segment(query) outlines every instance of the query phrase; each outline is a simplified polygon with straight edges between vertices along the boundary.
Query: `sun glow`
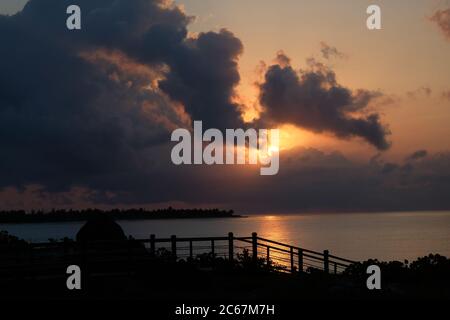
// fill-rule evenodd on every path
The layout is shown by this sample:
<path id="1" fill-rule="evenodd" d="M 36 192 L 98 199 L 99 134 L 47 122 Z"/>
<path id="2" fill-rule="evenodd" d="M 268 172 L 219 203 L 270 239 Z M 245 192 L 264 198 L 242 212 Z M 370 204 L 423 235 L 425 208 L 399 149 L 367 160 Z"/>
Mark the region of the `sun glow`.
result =
<path id="1" fill-rule="evenodd" d="M 310 141 L 313 134 L 307 131 L 296 127 L 292 125 L 284 125 L 280 127 L 280 132 L 279 151 L 288 150 L 297 147 L 302 146 L 306 146 L 310 144 Z"/>
<path id="2" fill-rule="evenodd" d="M 279 152 L 279 147 L 274 145 L 270 145 L 272 146 L 269 146 L 268 151 L 268 155 L 271 156 L 275 153 Z"/>
<path id="3" fill-rule="evenodd" d="M 256 79 L 254 74 L 248 77 L 250 80 L 245 83 L 241 83 L 237 89 L 237 93 L 233 98 L 233 102 L 241 106 L 243 120 L 248 123 L 258 119 L 263 108 L 259 103 L 258 98 L 259 94 L 259 90 L 255 83 L 260 79 Z M 289 124 L 284 124 L 279 127 L 279 146 L 269 146 L 265 156 L 269 156 L 274 152 L 278 152 L 301 146 L 306 146 L 310 144 L 312 140 L 317 139 L 312 132 L 305 130 Z"/>

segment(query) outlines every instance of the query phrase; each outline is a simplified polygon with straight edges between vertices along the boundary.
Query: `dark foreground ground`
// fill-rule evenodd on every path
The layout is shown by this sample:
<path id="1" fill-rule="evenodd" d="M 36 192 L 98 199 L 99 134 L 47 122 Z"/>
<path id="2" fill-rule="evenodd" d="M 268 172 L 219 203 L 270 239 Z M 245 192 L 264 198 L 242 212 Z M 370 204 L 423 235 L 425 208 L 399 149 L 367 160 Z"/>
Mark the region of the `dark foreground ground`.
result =
<path id="1" fill-rule="evenodd" d="M 367 275 L 365 273 L 366 265 L 374 262 L 355 265 L 345 273 L 340 275 L 326 274 L 322 271 L 297 274 L 281 274 L 262 266 L 254 266 L 250 260 L 241 259 L 232 265 L 226 260 L 201 257 L 193 260 L 175 262 L 163 257 L 136 257 L 131 264 L 128 259 L 109 259 L 103 255 L 100 259 L 69 261 L 18 268 L 0 278 L 0 298 L 5 299 L 139 299 L 165 301 L 223 301 L 227 300 L 254 301 L 277 301 L 332 300 L 373 300 L 432 299 L 450 299 L 450 288 L 448 259 L 437 256 L 423 257 L 422 266 L 414 266 L 419 270 L 412 271 L 401 263 L 382 264 L 382 290 L 368 290 L 366 284 Z M 81 267 L 81 290 L 67 290 L 66 281 L 69 276 L 66 272 L 67 265 L 76 264 Z"/>
<path id="2" fill-rule="evenodd" d="M 104 318 L 104 314 L 121 312 L 121 318 L 130 318 L 132 312 L 136 312 L 135 317 L 151 319 L 299 319 L 307 317 L 332 318 L 338 317 L 364 319 L 371 318 L 375 313 L 379 319 L 395 314 L 402 317 L 414 315 L 416 307 L 426 310 L 423 317 L 430 318 L 437 308 L 445 307 L 450 300 L 449 287 L 443 283 L 407 281 L 383 281 L 382 290 L 369 291 L 365 285 L 365 279 L 347 275 L 327 275 L 323 273 L 290 275 L 238 266 L 232 267 L 226 264 L 207 267 L 185 262 L 172 263 L 167 261 L 149 260 L 135 263 L 132 268 L 125 264 L 117 263 L 113 266 L 109 263 L 81 265 L 82 271 L 82 290 L 67 290 L 66 285 L 67 275 L 63 266 L 55 268 L 51 273 L 63 275 L 55 278 L 41 278 L 29 279 L 19 278 L 1 281 L 0 306 L 14 305 L 13 310 L 29 309 L 42 315 L 48 315 L 49 311 L 61 309 L 58 314 L 65 315 L 75 313 L 79 317 L 93 314 L 92 309 Z M 237 305 L 266 305 L 275 307 L 274 314 L 268 313 L 257 315 L 218 314 L 222 305 L 231 305 L 231 313 Z M 177 315 L 176 310 L 181 307 L 206 306 L 217 311 L 206 316 Z M 433 305 L 428 307 L 430 301 Z"/>

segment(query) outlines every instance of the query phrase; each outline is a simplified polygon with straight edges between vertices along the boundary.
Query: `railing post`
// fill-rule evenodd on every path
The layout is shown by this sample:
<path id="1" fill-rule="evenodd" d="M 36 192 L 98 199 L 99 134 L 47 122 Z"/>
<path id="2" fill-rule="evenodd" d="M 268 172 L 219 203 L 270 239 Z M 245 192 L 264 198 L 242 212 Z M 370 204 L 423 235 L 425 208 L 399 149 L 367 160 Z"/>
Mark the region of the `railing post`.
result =
<path id="1" fill-rule="evenodd" d="M 324 260 L 324 269 L 325 273 L 329 273 L 329 252 L 328 250 L 324 250 L 323 254 Z"/>
<path id="2" fill-rule="evenodd" d="M 334 262 L 334 274 L 337 274 L 337 264 L 338 263 Z"/>
<path id="3" fill-rule="evenodd" d="M 156 252 L 155 247 L 155 236 L 156 235 L 152 234 L 150 236 L 150 252 L 151 256 L 155 256 Z"/>
<path id="4" fill-rule="evenodd" d="M 252 257 L 254 265 L 256 266 L 257 262 L 257 234 L 258 233 L 254 232 L 252 234 Z"/>
<path id="5" fill-rule="evenodd" d="M 293 247 L 290 247 L 290 259 L 291 273 L 294 273 L 295 268 L 294 263 L 294 252 Z"/>
<path id="6" fill-rule="evenodd" d="M 133 252 L 133 245 L 134 240 L 132 236 L 130 235 L 127 242 L 128 246 L 127 247 L 129 256 L 131 257 Z"/>
<path id="7" fill-rule="evenodd" d="M 81 271 L 82 269 L 84 275 L 82 276 L 81 281 L 83 290 L 87 290 L 90 281 L 89 280 L 89 276 L 90 272 L 88 264 L 88 242 L 87 240 L 83 240 L 81 246 Z"/>
<path id="8" fill-rule="evenodd" d="M 30 276 L 33 281 L 34 279 L 34 269 L 35 271 L 34 264 L 34 260 L 33 245 L 34 244 L 30 243 L 29 248 L 29 264 Z"/>
<path id="9" fill-rule="evenodd" d="M 211 239 L 211 264 L 214 268 L 215 264 L 215 243 L 214 239 Z"/>
<path id="10" fill-rule="evenodd" d="M 266 259 L 267 260 L 266 263 L 268 270 L 270 267 L 270 248 L 271 247 L 267 246 Z"/>
<path id="11" fill-rule="evenodd" d="M 132 252 L 132 241 L 133 241 L 131 236 L 129 236 L 127 242 L 127 250 L 128 268 L 128 274 L 131 275 L 132 273 L 132 263 L 133 259 Z"/>
<path id="12" fill-rule="evenodd" d="M 234 258 L 234 236 L 232 232 L 229 232 L 228 237 L 228 257 L 230 262 L 233 262 Z"/>
<path id="13" fill-rule="evenodd" d="M 299 247 L 298 252 L 298 266 L 299 272 L 303 272 L 303 249 L 300 249 Z"/>
<path id="14" fill-rule="evenodd" d="M 193 243 L 191 239 L 189 242 L 189 253 L 190 259 L 193 259 Z"/>
<path id="15" fill-rule="evenodd" d="M 81 246 L 81 252 L 82 264 L 84 265 L 88 264 L 87 263 L 88 257 L 87 259 L 88 252 L 88 248 L 87 240 L 83 240 Z"/>
<path id="16" fill-rule="evenodd" d="M 63 250 L 64 258 L 63 258 L 66 263 L 69 260 L 68 256 L 69 250 L 68 244 L 68 240 L 69 239 L 65 238 L 63 240 Z"/>
<path id="17" fill-rule="evenodd" d="M 171 237 L 171 247 L 172 255 L 174 259 L 175 261 L 177 257 L 177 252 L 176 237 L 177 236 L 173 235 Z"/>

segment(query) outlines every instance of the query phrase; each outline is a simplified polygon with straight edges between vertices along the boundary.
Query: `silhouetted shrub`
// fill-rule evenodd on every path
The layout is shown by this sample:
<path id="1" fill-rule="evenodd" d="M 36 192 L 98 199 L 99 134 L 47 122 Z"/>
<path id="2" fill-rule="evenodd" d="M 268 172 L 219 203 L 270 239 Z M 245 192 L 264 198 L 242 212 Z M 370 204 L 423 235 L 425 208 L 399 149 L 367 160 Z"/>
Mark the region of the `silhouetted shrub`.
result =
<path id="1" fill-rule="evenodd" d="M 111 218 L 104 214 L 100 214 L 91 217 L 81 228 L 78 232 L 76 236 L 77 241 L 80 242 L 87 241 L 91 242 L 98 241 L 125 241 L 126 237 L 121 227 Z"/>
<path id="2" fill-rule="evenodd" d="M 15 244 L 15 245 L 19 244 L 26 245 L 27 243 L 26 241 L 18 238 L 18 237 L 11 235 L 6 231 L 0 231 L 0 244 L 2 245 Z"/>

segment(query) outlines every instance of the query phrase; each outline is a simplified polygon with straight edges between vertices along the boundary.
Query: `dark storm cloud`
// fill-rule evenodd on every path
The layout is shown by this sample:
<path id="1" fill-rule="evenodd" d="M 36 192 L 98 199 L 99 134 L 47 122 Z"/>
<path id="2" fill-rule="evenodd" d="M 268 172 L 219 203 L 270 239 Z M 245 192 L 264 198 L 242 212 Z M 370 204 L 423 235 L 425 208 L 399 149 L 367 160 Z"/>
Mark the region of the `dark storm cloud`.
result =
<path id="1" fill-rule="evenodd" d="M 446 209 L 450 208 L 450 200 L 447 194 L 450 189 L 450 153 L 444 153 L 434 154 L 415 164 L 413 169 L 406 173 L 410 164 L 402 162 L 392 163 L 388 167 L 398 167 L 387 174 L 385 163 L 362 163 L 349 160 L 339 153 L 326 153 L 312 149 L 300 149 L 283 152 L 280 164 L 280 173 L 269 180 L 260 180 L 250 186 L 248 182 L 242 189 L 237 185 L 230 194 L 230 201 L 240 201 L 243 208 L 257 212 L 271 212 L 267 208 L 275 207 L 282 211 L 291 212 L 314 211 L 368 211 L 378 210 L 382 211 L 397 210 Z M 263 203 L 257 199 L 264 199 Z"/>
<path id="2" fill-rule="evenodd" d="M 232 102 L 232 98 L 235 94 L 234 90 L 240 79 L 237 62 L 237 58 L 243 49 L 241 42 L 228 31 L 222 29 L 219 33 L 209 32 L 200 34 L 197 39 L 187 41 L 178 53 L 171 58 L 172 71 L 165 80 L 160 83 L 160 87 L 174 99 L 184 104 L 187 111 L 194 120 L 202 120 L 204 127 L 210 127 L 223 129 L 243 126 L 238 105 Z"/>
<path id="3" fill-rule="evenodd" d="M 393 172 L 398 169 L 399 166 L 397 164 L 393 163 L 385 163 L 382 168 L 381 172 L 384 174 L 388 174 Z"/>
<path id="4" fill-rule="evenodd" d="M 365 163 L 353 161 L 338 152 L 327 153 L 310 147 L 287 151 L 281 154 L 279 174 L 269 177 L 259 176 L 258 168 L 227 166 L 193 167 L 170 167 L 161 162 L 152 174 L 153 178 L 145 183 L 137 178 L 145 188 L 139 189 L 132 193 L 118 193 L 113 197 L 101 193 L 89 194 L 89 201 L 95 205 L 145 205 L 151 202 L 160 202 L 174 200 L 184 203 L 231 208 L 243 213 L 252 212 L 296 212 L 319 211 L 337 212 L 356 211 L 423 210 L 450 209 L 450 199 L 447 194 L 450 189 L 450 153 L 433 154 L 413 164 L 406 162 L 385 162 L 381 159 Z"/>
<path id="5" fill-rule="evenodd" d="M 1 148 L 0 187 L 33 183 L 41 184 L 54 191 L 62 190 L 77 184 L 102 190 L 132 189 L 144 186 L 155 160 L 149 149 L 169 141 L 170 129 L 186 125 L 173 101 L 179 101 L 184 105 L 187 116 L 204 121 L 205 126 L 233 127 L 241 123 L 236 104 L 231 102 L 234 87 L 239 81 L 236 59 L 242 50 L 241 42 L 228 31 L 202 33 L 196 39 L 188 39 L 186 27 L 191 20 L 177 6 L 167 6 L 166 1 L 84 0 L 76 2 L 82 9 L 82 30 L 68 31 L 65 25 L 67 16 L 66 9 L 74 1 L 31 0 L 22 11 L 11 17 L 0 15 L 0 132 Z M 115 62 L 121 57 L 142 65 L 130 66 Z M 96 59 L 97 52 L 103 52 L 106 58 Z M 161 83 L 155 88 L 148 88 L 153 81 Z M 144 76 L 140 70 L 144 67 L 148 69 Z"/>
<path id="6" fill-rule="evenodd" d="M 281 123 L 289 123 L 316 132 L 329 132 L 340 138 L 360 137 L 382 151 L 390 147 L 387 138 L 389 130 L 381 123 L 379 114 L 375 113 L 366 114 L 366 109 L 370 101 L 379 96 L 380 92 L 373 92 L 365 90 L 358 90 L 354 92 L 338 84 L 334 72 L 320 64 L 315 63 L 314 69 L 298 72 L 289 65 L 282 66 L 278 64 L 270 66 L 266 72 L 264 81 L 260 85 L 260 102 L 264 109 L 262 115 L 262 121 Z M 360 112 L 356 117 L 352 114 L 356 112 Z"/>
<path id="7" fill-rule="evenodd" d="M 450 7 L 449 9 L 441 10 L 437 10 L 430 18 L 431 21 L 436 24 L 444 36 L 447 40 L 450 40 Z"/>
<path id="8" fill-rule="evenodd" d="M 164 0 L 113 1 L 109 0 L 85 0 L 76 2 L 82 8 L 83 26 L 79 32 L 69 32 L 64 28 L 66 15 L 60 15 L 71 1 L 57 1 L 57 5 L 49 5 L 55 1 L 49 0 L 33 0 L 24 9 L 20 15 L 27 21 L 38 21 L 41 16 L 46 16 L 46 21 L 39 28 L 40 32 L 55 34 L 59 41 L 63 41 L 70 47 L 77 49 L 89 47 L 102 47 L 112 49 L 118 49 L 143 63 L 153 65 L 163 64 L 168 66 L 170 70 L 159 87 L 173 99 L 182 103 L 193 119 L 201 119 L 206 127 L 226 128 L 238 126 L 242 123 L 238 105 L 232 102 L 235 87 L 240 79 L 236 62 L 243 49 L 242 43 L 229 31 L 199 33 L 198 38 L 187 38 L 187 26 L 192 18 L 184 14 L 178 7 L 168 6 Z"/>
<path id="9" fill-rule="evenodd" d="M 408 155 L 407 160 L 416 160 L 421 159 L 427 156 L 428 154 L 427 150 L 418 150 L 414 152 L 409 156 Z"/>
<path id="10" fill-rule="evenodd" d="M 188 203 L 196 203 L 211 206 L 221 206 L 235 209 L 241 212 L 272 212 L 276 211 L 294 212 L 324 210 L 333 212 L 345 211 L 450 209 L 450 200 L 447 193 L 450 188 L 450 154 L 446 153 L 433 155 L 416 164 L 413 171 L 405 172 L 408 163 L 397 163 L 401 170 L 388 175 L 382 174 L 380 166 L 351 161 L 338 152 L 325 153 L 314 149 L 299 149 L 282 154 L 280 174 L 268 178 L 259 176 L 258 170 L 239 169 L 231 166 L 202 168 L 198 167 L 188 172 L 186 168 L 178 167 L 156 177 L 162 179 L 160 184 L 153 180 L 154 190 L 158 192 L 157 197 L 154 192 L 152 196 L 158 201 L 175 199 Z M 119 205 L 124 199 L 129 203 L 148 203 L 148 193 L 140 192 L 130 195 L 126 194 L 113 200 Z M 100 203 L 109 202 L 104 200 Z"/>

